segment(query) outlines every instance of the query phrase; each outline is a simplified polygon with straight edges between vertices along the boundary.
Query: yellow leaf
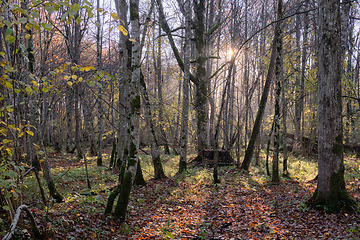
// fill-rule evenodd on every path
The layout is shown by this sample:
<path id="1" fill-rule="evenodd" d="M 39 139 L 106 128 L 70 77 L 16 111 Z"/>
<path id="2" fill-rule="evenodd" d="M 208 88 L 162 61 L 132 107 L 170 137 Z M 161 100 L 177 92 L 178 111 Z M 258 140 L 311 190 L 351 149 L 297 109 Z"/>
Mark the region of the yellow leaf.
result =
<path id="1" fill-rule="evenodd" d="M 30 131 L 26 131 L 26 133 L 32 136 L 34 136 L 34 133 L 33 132 L 29 130 Z"/>
<path id="2" fill-rule="evenodd" d="M 5 88 L 9 89 L 13 88 L 13 86 L 10 82 L 6 81 L 6 83 L 4 85 Z"/>
<path id="3" fill-rule="evenodd" d="M 71 78 L 75 80 L 76 80 L 78 76 L 76 75 L 72 75 Z"/>
<path id="4" fill-rule="evenodd" d="M 4 139 L 2 142 L 4 144 L 6 144 L 9 143 L 14 141 L 9 139 Z"/>
<path id="5" fill-rule="evenodd" d="M 137 42 L 136 41 L 135 39 L 129 39 L 129 41 L 133 42 Z"/>
<path id="6" fill-rule="evenodd" d="M 121 32 L 126 36 L 128 35 L 128 31 L 126 30 L 124 26 L 121 25 L 120 24 L 118 28 L 120 31 Z"/>
<path id="7" fill-rule="evenodd" d="M 11 156 L 13 155 L 13 153 L 12 148 L 6 148 L 7 153 Z"/>
<path id="8" fill-rule="evenodd" d="M 111 15 L 114 19 L 119 20 L 120 20 L 120 19 L 117 13 L 111 13 Z"/>
<path id="9" fill-rule="evenodd" d="M 66 83 L 70 86 L 74 85 L 73 84 L 71 81 L 69 81 Z"/>
<path id="10" fill-rule="evenodd" d="M 29 30 L 34 26 L 30 23 L 27 23 L 25 26 L 26 29 Z"/>
<path id="11" fill-rule="evenodd" d="M 97 236 L 97 234 L 95 233 L 93 233 L 93 238 L 96 238 Z"/>
<path id="12" fill-rule="evenodd" d="M 35 85 L 33 86 L 39 87 L 38 83 L 37 82 L 33 80 L 32 83 Z"/>

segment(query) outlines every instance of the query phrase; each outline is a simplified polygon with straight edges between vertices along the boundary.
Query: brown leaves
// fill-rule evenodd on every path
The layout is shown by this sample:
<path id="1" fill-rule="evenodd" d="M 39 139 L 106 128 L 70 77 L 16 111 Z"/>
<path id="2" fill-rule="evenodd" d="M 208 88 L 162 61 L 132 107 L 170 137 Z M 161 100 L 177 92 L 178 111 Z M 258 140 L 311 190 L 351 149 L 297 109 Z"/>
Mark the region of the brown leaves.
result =
<path id="1" fill-rule="evenodd" d="M 313 239 L 358 238 L 360 234 L 360 215 L 351 215 L 344 213 L 329 215 L 306 208 L 305 202 L 309 199 L 315 188 L 315 182 L 305 182 L 289 180 L 283 181 L 277 185 L 269 185 L 263 176 L 252 174 L 243 175 L 233 169 L 220 173 L 222 177 L 222 183 L 215 187 L 212 185 L 211 170 L 207 169 L 200 169 L 190 174 L 182 180 L 166 179 L 162 181 L 149 180 L 147 186 L 135 187 L 131 197 L 126 224 L 122 224 L 116 219 L 103 214 L 108 193 L 99 192 L 98 196 L 68 196 L 65 203 L 54 205 L 47 214 L 46 219 L 41 217 L 47 213 L 43 210 L 36 211 L 36 216 L 41 222 L 43 229 L 47 229 L 49 239 L 66 239 L 70 238 L 81 239 L 195 239 L 303 239 L 309 238 Z M 359 180 L 354 180 L 349 191 L 354 198 L 359 201 Z"/>

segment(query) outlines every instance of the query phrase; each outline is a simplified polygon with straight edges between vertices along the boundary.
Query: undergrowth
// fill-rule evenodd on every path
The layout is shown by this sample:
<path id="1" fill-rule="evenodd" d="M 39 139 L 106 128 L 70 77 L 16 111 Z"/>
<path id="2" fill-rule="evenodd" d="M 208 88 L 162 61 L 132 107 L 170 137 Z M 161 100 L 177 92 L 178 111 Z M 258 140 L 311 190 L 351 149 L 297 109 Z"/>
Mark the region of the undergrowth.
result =
<path id="1" fill-rule="evenodd" d="M 43 220 L 44 228 L 48 236 L 52 237 L 57 236 L 69 239 L 80 237 L 106 239 L 110 236 L 116 236 L 121 235 L 130 236 L 141 231 L 141 226 L 125 223 L 118 228 L 116 222 L 103 215 L 108 196 L 113 187 L 117 184 L 117 174 L 107 167 L 109 163 L 110 155 L 104 154 L 103 159 L 104 166 L 100 167 L 96 165 L 96 157 L 87 157 L 89 174 L 92 189 L 87 189 L 84 161 L 79 161 L 71 154 L 63 154 L 58 155 L 53 154 L 49 159 L 52 169 L 52 173 L 57 187 L 65 198 L 65 202 L 61 204 L 56 204 L 51 200 L 48 206 L 44 208 L 39 192 L 39 188 L 33 172 L 24 178 L 24 203 L 29 205 Z M 176 175 L 180 156 L 170 155 L 162 155 L 163 166 L 165 173 L 169 178 L 166 183 L 153 182 L 153 170 L 151 157 L 144 154 L 140 156 L 143 173 L 150 186 L 144 187 L 135 187 L 129 207 L 129 212 L 139 212 L 138 207 L 144 211 L 160 211 L 181 212 L 183 208 L 182 203 L 200 203 L 206 199 L 210 199 L 227 191 L 225 198 L 233 198 L 241 188 L 242 194 L 264 193 L 271 194 L 278 192 L 278 188 L 271 187 L 271 178 L 266 176 L 265 165 L 265 154 L 261 153 L 258 166 L 252 165 L 250 173 L 243 173 L 237 170 L 236 166 L 220 167 L 220 174 L 221 184 L 212 185 L 212 169 L 204 167 L 191 167 L 180 176 Z M 317 159 L 289 156 L 289 178 L 283 178 L 281 182 L 298 181 L 290 188 L 293 194 L 304 191 L 304 187 L 315 186 L 307 183 L 317 176 Z M 358 190 L 360 175 L 360 164 L 354 155 L 346 155 L 345 160 L 347 185 L 350 186 L 350 193 L 354 193 Z M 161 236 L 166 239 L 173 238 L 182 227 L 177 225 L 170 219 L 160 224 L 154 236 Z M 210 234 L 212 226 L 198 218 L 193 224 L 198 225 L 200 230 L 197 236 Z M 292 200 L 281 206 L 286 207 L 296 203 L 301 211 L 308 211 L 304 204 L 304 200 L 298 203 Z M 87 227 L 87 222 L 90 217 L 98 224 L 105 226 Z M 354 224 L 348 227 L 349 234 L 358 231 L 358 226 Z M 275 209 L 278 205 L 280 200 L 274 198 L 269 204 Z M 156 208 L 148 203 L 163 204 Z M 46 184 L 42 179 L 42 184 L 47 194 Z M 130 214 L 130 220 L 135 217 Z M 151 191 L 145 190 L 150 187 Z"/>

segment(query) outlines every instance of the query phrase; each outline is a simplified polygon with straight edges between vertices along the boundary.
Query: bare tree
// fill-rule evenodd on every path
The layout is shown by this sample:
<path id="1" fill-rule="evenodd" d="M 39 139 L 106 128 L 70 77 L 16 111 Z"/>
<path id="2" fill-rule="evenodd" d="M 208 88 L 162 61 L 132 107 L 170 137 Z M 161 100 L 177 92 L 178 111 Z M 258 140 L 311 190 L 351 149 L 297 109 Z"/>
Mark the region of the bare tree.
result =
<path id="1" fill-rule="evenodd" d="M 319 0 L 319 32 L 318 67 L 318 135 L 318 179 L 317 188 L 312 197 L 311 205 L 318 209 L 324 209 L 329 212 L 337 212 L 344 208 L 349 211 L 357 211 L 358 207 L 356 202 L 350 197 L 346 190 L 344 176 L 343 143 L 342 108 L 341 91 L 342 61 L 343 52 L 342 54 L 340 0 Z"/>

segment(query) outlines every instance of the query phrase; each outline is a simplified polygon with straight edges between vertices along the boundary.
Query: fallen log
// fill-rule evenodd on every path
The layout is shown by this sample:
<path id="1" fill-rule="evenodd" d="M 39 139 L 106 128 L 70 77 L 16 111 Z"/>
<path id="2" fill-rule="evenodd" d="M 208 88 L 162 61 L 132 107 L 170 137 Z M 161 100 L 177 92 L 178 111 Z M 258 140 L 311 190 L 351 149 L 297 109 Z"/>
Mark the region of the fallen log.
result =
<path id="1" fill-rule="evenodd" d="M 211 149 L 203 149 L 198 156 L 191 160 L 190 159 L 189 165 L 192 166 L 206 166 L 213 167 L 214 163 L 215 150 Z M 229 151 L 223 150 L 219 150 L 219 158 L 218 162 L 219 166 L 224 166 L 233 165 L 234 161 Z"/>

